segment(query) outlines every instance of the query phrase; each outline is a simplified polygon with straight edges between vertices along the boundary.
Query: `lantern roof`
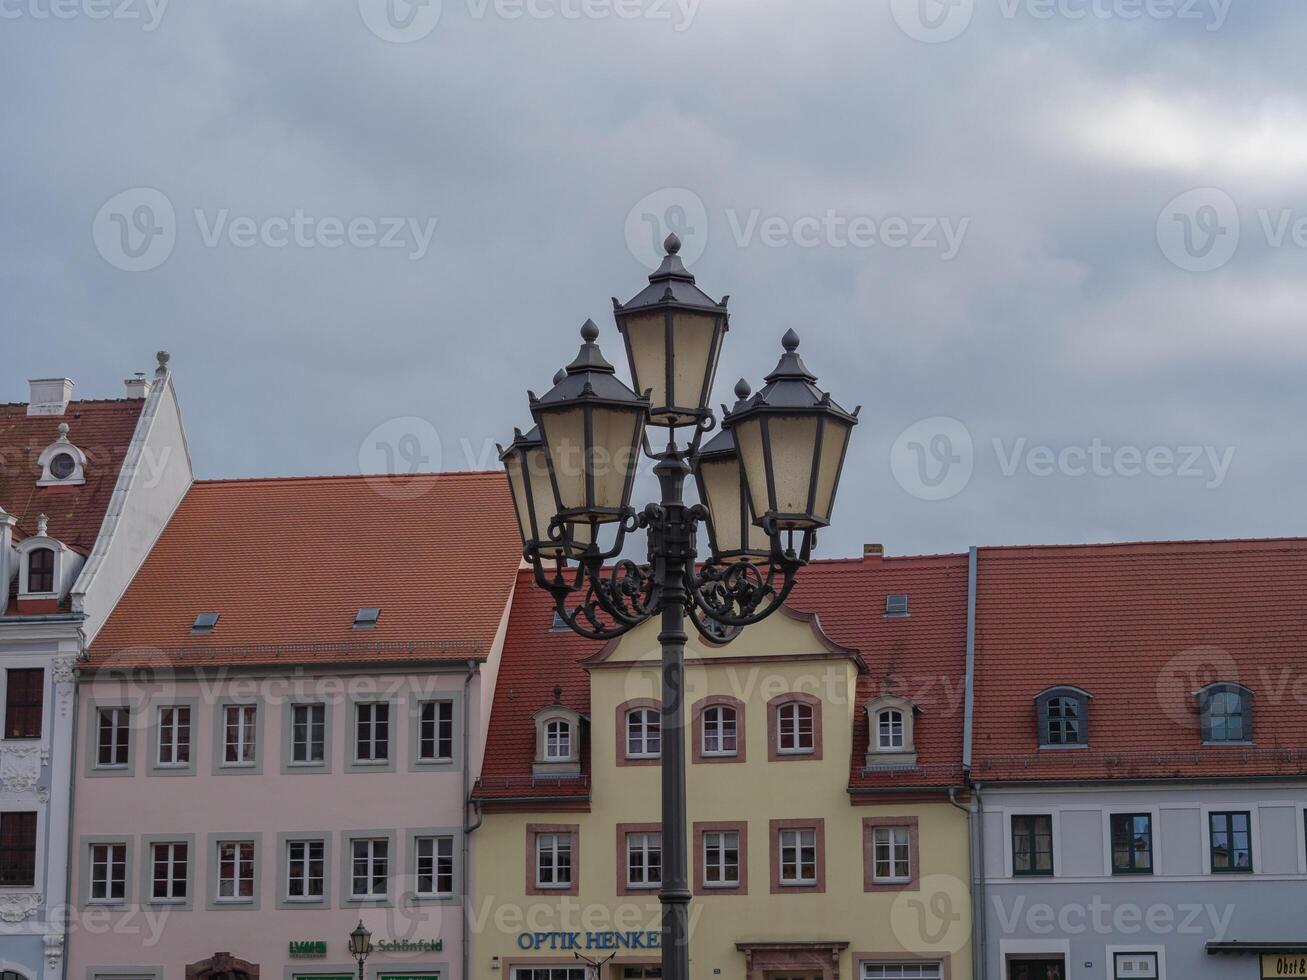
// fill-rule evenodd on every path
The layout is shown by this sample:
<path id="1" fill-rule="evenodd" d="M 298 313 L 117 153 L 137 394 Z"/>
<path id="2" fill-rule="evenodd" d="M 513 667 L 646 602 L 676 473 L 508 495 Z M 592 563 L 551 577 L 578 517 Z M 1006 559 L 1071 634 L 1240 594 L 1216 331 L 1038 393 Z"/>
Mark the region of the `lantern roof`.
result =
<path id="1" fill-rule="evenodd" d="M 524 434 L 520 428 L 515 427 L 513 438 L 507 447 L 499 446 L 499 457 L 502 462 L 510 453 L 526 448 L 544 445 L 537 426 L 533 426 Z"/>
<path id="2" fill-rule="evenodd" d="M 793 329 L 788 329 L 782 339 L 783 353 L 776 367 L 765 379 L 766 383 L 762 389 L 751 397 L 745 394 L 729 414 L 728 418 L 757 408 L 822 410 L 830 411 L 850 419 L 855 418 L 859 410 L 849 413 L 833 401 L 828 393 L 821 390 L 816 384 L 817 378 L 807 368 L 798 352 L 800 338 Z M 740 395 L 741 387 L 737 385 L 736 394 Z"/>
<path id="3" fill-rule="evenodd" d="M 616 377 L 613 365 L 606 360 L 595 341 L 599 334 L 599 327 L 588 318 L 580 330 L 583 342 L 575 359 L 555 377 L 555 385 L 544 395 L 537 398 L 533 392 L 528 393 L 532 406 L 548 405 L 585 398 L 628 403 L 646 401 Z"/>
<path id="4" fill-rule="evenodd" d="M 678 236 L 673 233 L 667 236 L 664 243 L 666 253 L 659 268 L 649 276 L 649 284 L 625 304 L 621 304 L 614 296 L 613 301 L 615 311 L 623 314 L 643 309 L 668 305 L 724 313 L 729 297 L 725 297 L 719 302 L 711 298 L 695 284 L 695 278 L 685 267 L 678 254 L 682 244 Z"/>
<path id="5" fill-rule="evenodd" d="M 724 428 L 701 447 L 696 455 L 697 459 L 736 455 L 738 451 L 734 434 L 728 429 Z M 752 389 L 746 379 L 741 378 L 736 384 L 734 390 L 737 400 L 734 408 L 728 411 L 723 404 L 723 416 L 727 415 L 740 410 L 746 406 Z"/>

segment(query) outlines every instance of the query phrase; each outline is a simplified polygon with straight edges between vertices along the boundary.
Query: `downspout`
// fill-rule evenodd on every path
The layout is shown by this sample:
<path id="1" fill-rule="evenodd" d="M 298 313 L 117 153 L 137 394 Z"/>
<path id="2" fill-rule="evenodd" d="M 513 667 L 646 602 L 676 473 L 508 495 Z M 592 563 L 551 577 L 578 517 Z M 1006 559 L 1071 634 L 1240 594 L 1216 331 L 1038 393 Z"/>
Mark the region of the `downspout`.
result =
<path id="1" fill-rule="evenodd" d="M 964 732 L 962 765 L 964 778 L 971 787 L 971 797 L 968 812 L 968 832 L 971 879 L 970 883 L 972 926 L 972 980 L 985 980 L 987 968 L 985 916 L 985 877 L 984 862 L 983 805 L 980 784 L 972 781 L 975 675 L 978 568 L 978 548 L 971 546 L 968 555 L 967 628 L 964 692 Z"/>
<path id="2" fill-rule="evenodd" d="M 72 909 L 76 908 L 76 897 L 73 892 L 73 869 L 77 863 L 78 853 L 75 846 L 75 834 L 74 819 L 76 812 L 77 771 L 81 683 L 74 666 L 71 733 L 68 806 L 69 814 L 67 825 L 67 866 L 65 870 L 64 917 L 61 934 L 63 939 L 61 976 L 67 980 L 70 951 L 69 927 Z M 87 655 L 84 631 L 79 628 L 80 637 L 78 663 Z"/>
<path id="3" fill-rule="evenodd" d="M 469 948 L 471 936 L 470 918 L 471 904 L 469 885 L 470 855 L 469 838 L 482 824 L 481 808 L 476 806 L 476 821 L 471 824 L 465 824 L 462 835 L 461 854 L 463 902 L 462 925 L 462 965 L 461 980 L 469 980 L 470 954 Z M 479 661 L 469 660 L 463 686 L 462 725 L 462 757 L 464 809 L 464 822 L 467 818 L 467 806 L 470 802 L 471 786 L 470 780 L 469 711 L 470 702 L 469 698 L 471 681 L 478 674 L 480 666 Z"/>

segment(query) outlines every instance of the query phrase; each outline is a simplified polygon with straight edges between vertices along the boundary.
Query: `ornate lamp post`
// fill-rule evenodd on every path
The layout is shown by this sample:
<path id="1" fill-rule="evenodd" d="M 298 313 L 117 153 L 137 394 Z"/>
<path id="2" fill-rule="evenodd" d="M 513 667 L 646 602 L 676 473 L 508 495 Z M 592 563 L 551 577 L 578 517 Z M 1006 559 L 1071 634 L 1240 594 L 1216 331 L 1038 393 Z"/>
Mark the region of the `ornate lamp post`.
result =
<path id="1" fill-rule="evenodd" d="M 516 505 L 526 558 L 532 563 L 537 584 L 554 595 L 556 613 L 578 634 L 597 639 L 615 638 L 660 613 L 662 710 L 663 980 L 689 980 L 689 947 L 683 676 L 686 615 L 705 638 L 722 644 L 775 611 L 790 593 L 797 572 L 809 559 L 817 530 L 828 525 L 851 430 L 859 412 L 848 413 L 823 393 L 797 353 L 799 338 L 791 329 L 783 339 L 784 355 L 757 395 L 741 380 L 734 408 L 723 411 L 723 431 L 701 447 L 701 441 L 717 424 L 708 403 L 728 320 L 726 305 L 703 294 L 679 258 L 680 241 L 670 234 L 664 260 L 643 291 L 624 305 L 613 299 L 617 327 L 624 339 L 635 390 L 622 383 L 595 343 L 599 330 L 590 320 L 581 329 L 582 349 L 544 396 L 528 395 L 536 428 L 500 450 Z M 637 512 L 629 503 L 641 450 L 654 461 L 662 498 Z M 640 529 L 648 534 L 648 562 L 641 564 L 621 557 L 627 537 Z M 697 563 L 697 524 L 706 525 L 711 555 Z M 652 450 L 648 427 L 667 429 L 667 448 Z M 693 471 L 701 504 L 685 502 L 685 481 Z M 677 431 L 689 429 L 686 446 L 677 443 Z"/>
<path id="2" fill-rule="evenodd" d="M 356 958 L 358 966 L 358 980 L 364 980 L 364 963 L 372 950 L 371 935 L 370 931 L 366 929 L 360 919 L 356 929 L 351 932 L 349 938 L 349 949 L 352 955 Z"/>

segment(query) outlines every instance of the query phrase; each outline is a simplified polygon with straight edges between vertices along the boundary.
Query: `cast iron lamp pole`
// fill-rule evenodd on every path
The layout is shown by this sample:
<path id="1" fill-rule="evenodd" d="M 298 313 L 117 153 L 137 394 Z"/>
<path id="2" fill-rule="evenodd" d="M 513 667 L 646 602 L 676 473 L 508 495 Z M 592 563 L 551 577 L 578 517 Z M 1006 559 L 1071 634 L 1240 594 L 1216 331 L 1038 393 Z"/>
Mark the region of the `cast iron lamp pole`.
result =
<path id="1" fill-rule="evenodd" d="M 358 980 L 364 980 L 364 967 L 366 959 L 372 950 L 371 933 L 364 927 L 361 918 L 356 928 L 349 936 L 349 947 L 351 952 L 357 960 L 358 968 Z"/>
<path id="2" fill-rule="evenodd" d="M 499 451 L 508 475 L 527 559 L 532 563 L 537 584 L 554 595 L 556 613 L 572 630 L 586 637 L 610 640 L 660 613 L 661 617 L 662 936 L 662 980 L 690 980 L 684 669 L 687 618 L 708 641 L 723 644 L 779 608 L 793 587 L 798 569 L 808 562 L 817 530 L 828 525 L 849 438 L 859 412 L 847 413 L 819 388 L 798 354 L 799 337 L 787 330 L 781 360 L 756 395 L 743 380 L 735 386 L 736 405 L 723 413 L 723 431 L 701 447 L 699 442 L 717 423 L 708 405 L 721 346 L 728 327 L 727 300 L 714 301 L 699 289 L 679 258 L 680 241 L 670 234 L 664 260 L 643 291 L 624 305 L 614 299 L 615 320 L 625 343 L 634 389 L 625 386 L 595 343 L 599 330 L 591 320 L 582 325 L 582 348 L 544 396 L 528 395 L 536 426 Z M 629 502 L 641 451 L 655 462 L 661 500 L 637 512 Z M 622 556 L 628 533 L 647 531 L 648 559 L 643 565 Z M 711 556 L 699 564 L 695 531 L 702 521 L 708 532 Z M 668 429 L 666 449 L 652 451 L 646 426 Z M 686 504 L 685 481 L 694 473 L 700 504 Z M 677 429 L 692 430 L 683 449 L 676 441 Z"/>

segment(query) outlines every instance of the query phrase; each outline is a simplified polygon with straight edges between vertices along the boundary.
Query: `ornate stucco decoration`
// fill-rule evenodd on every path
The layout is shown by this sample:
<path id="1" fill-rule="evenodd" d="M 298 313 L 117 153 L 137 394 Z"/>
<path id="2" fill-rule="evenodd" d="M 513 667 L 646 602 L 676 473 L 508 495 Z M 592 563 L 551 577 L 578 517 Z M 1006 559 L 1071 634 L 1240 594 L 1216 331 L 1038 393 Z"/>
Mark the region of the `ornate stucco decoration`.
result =
<path id="1" fill-rule="evenodd" d="M 11 923 L 21 922 L 35 914 L 44 899 L 39 892 L 28 892 L 24 893 L 0 895 L 0 921 Z"/>

